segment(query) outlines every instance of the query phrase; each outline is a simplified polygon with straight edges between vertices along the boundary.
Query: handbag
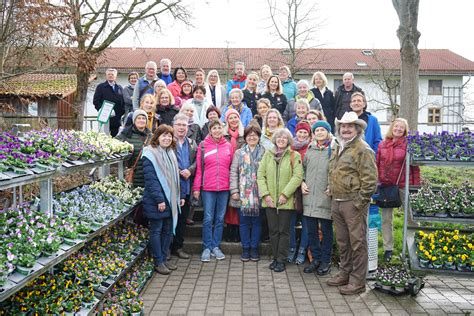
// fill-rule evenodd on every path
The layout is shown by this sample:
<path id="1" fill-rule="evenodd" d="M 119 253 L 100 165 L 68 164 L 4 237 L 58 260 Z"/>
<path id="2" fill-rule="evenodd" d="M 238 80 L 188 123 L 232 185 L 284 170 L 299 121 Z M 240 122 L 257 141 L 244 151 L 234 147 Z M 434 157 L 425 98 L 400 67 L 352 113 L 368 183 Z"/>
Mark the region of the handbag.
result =
<path id="1" fill-rule="evenodd" d="M 148 222 L 147 218 L 145 217 L 144 212 L 143 204 L 141 203 L 139 204 L 138 204 L 134 211 L 133 218 L 134 223 L 135 223 L 140 226 L 147 228 L 149 223 Z"/>
<path id="2" fill-rule="evenodd" d="M 375 204 L 382 208 L 396 208 L 401 206 L 402 204 L 400 197 L 399 190 L 399 183 L 403 169 L 405 165 L 405 161 L 404 159 L 396 184 L 392 185 L 385 186 L 381 184 L 378 185 L 376 193 L 374 196 Z"/>
<path id="3" fill-rule="evenodd" d="M 147 136 L 145 140 L 142 148 L 138 154 L 136 159 L 135 162 L 132 167 L 127 169 L 125 172 L 124 178 L 127 183 L 133 183 L 134 174 L 139 160 L 140 160 L 143 149 L 143 148 L 147 143 L 149 137 Z"/>
<path id="4" fill-rule="evenodd" d="M 201 150 L 201 181 L 200 190 L 201 192 L 199 196 L 199 199 L 194 198 L 194 195 L 192 196 L 191 201 L 191 205 L 194 207 L 202 207 L 202 193 L 204 176 L 203 171 L 204 173 L 204 144 L 202 141 L 199 145 Z"/>

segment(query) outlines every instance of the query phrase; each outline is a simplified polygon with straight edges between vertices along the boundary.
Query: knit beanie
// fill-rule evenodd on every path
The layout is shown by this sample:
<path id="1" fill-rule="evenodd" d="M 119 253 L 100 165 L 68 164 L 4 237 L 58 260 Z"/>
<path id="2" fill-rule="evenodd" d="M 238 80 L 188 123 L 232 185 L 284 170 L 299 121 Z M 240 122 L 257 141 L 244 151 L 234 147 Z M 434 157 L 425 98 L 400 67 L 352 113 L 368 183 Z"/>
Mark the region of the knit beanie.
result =
<path id="1" fill-rule="evenodd" d="M 315 130 L 315 129 L 319 127 L 322 127 L 324 128 L 329 132 L 327 133 L 331 133 L 331 128 L 330 124 L 326 121 L 322 120 L 318 120 L 320 121 L 316 121 L 313 125 L 312 128 L 313 134 Z"/>
<path id="2" fill-rule="evenodd" d="M 239 118 L 240 121 L 240 115 L 238 111 L 234 109 L 228 109 L 225 114 L 225 122 L 227 122 L 228 118 L 231 114 L 236 114 Z"/>
<path id="3" fill-rule="evenodd" d="M 193 85 L 191 81 L 190 80 L 186 80 L 181 83 L 181 87 L 182 87 L 186 84 L 190 85 L 192 88 Z"/>
<path id="4" fill-rule="evenodd" d="M 295 134 L 300 130 L 305 130 L 309 133 L 307 134 L 311 134 L 311 128 L 308 122 L 306 121 L 299 121 L 301 122 L 297 123 L 295 130 Z"/>
<path id="5" fill-rule="evenodd" d="M 148 117 L 147 113 L 143 110 L 142 109 L 138 109 L 133 112 L 132 121 L 134 125 L 136 119 L 139 115 L 143 115 L 146 119 Z"/>

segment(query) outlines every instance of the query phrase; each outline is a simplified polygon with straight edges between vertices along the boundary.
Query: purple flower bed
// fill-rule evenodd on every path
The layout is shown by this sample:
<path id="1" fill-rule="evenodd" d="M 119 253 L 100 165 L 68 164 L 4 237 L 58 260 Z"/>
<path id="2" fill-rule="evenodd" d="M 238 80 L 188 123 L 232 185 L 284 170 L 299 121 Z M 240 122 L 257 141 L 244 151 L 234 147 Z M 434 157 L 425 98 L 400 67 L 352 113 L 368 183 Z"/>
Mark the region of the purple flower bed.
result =
<path id="1" fill-rule="evenodd" d="M 445 132 L 430 134 L 425 133 L 421 134 L 418 132 L 408 135 L 409 152 L 412 154 L 414 160 L 451 160 L 472 161 L 474 157 L 474 142 L 472 132 L 454 133 Z"/>

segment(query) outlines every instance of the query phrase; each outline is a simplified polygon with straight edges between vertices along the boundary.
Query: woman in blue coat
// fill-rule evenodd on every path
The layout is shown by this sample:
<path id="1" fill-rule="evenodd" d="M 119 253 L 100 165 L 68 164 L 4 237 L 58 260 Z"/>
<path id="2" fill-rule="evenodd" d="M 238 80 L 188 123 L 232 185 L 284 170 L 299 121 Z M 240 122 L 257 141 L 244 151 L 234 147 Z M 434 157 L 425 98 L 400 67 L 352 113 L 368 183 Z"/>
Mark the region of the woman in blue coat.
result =
<path id="1" fill-rule="evenodd" d="M 173 130 L 171 126 L 163 124 L 158 127 L 153 135 L 149 146 L 145 147 L 142 154 L 145 185 L 144 189 L 143 200 L 144 214 L 149 219 L 150 227 L 149 243 L 155 266 L 155 270 L 161 274 L 169 274 L 171 270 L 175 270 L 177 267 L 171 263 L 166 261 L 172 239 L 177 223 L 178 215 L 181 211 L 180 208 L 184 203 L 184 197 L 180 189 L 178 162 L 174 152 L 175 142 L 173 135 Z"/>

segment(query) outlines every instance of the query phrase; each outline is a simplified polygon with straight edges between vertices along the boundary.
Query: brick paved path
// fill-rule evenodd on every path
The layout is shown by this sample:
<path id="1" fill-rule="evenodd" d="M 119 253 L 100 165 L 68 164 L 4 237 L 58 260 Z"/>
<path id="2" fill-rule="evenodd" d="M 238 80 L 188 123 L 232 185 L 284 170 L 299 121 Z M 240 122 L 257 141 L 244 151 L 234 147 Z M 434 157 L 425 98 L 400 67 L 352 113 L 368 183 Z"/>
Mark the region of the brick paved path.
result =
<path id="1" fill-rule="evenodd" d="M 474 280 L 448 277 L 427 276 L 425 288 L 415 297 L 406 296 L 394 297 L 370 290 L 360 295 L 350 296 L 341 296 L 336 287 L 327 287 L 326 282 L 327 278 L 304 274 L 302 266 L 289 265 L 286 272 L 274 273 L 268 269 L 269 258 L 264 258 L 258 263 L 248 262 L 243 264 L 237 255 L 228 256 L 223 262 L 212 261 L 204 264 L 199 261 L 199 256 L 194 255 L 191 260 L 178 260 L 178 269 L 167 276 L 155 274 L 143 294 L 146 315 L 271 315 L 410 315 L 435 315 L 474 314 Z M 334 268 L 331 275 L 337 272 Z"/>

